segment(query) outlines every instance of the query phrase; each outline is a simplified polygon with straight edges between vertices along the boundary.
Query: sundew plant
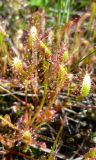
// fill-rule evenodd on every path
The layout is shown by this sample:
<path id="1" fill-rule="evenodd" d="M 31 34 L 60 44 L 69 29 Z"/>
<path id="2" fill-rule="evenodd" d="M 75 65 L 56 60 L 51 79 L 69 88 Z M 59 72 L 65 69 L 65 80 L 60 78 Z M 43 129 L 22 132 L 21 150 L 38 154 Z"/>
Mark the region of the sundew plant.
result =
<path id="1" fill-rule="evenodd" d="M 0 144 L 1 148 L 0 157 L 6 160 L 20 159 L 20 157 L 23 159 L 46 159 L 51 160 L 59 158 L 60 159 L 67 159 L 67 156 L 65 152 L 61 153 L 64 146 L 62 136 L 68 130 L 69 135 L 75 135 L 75 130 L 73 133 L 73 124 L 69 127 L 70 121 L 80 124 L 76 128 L 76 136 L 79 129 L 81 130 L 78 134 L 81 139 L 85 135 L 82 128 L 83 124 L 81 115 L 85 109 L 87 117 L 87 108 L 96 109 L 96 106 L 92 105 L 84 105 L 84 101 L 96 91 L 95 87 L 95 78 L 93 69 L 95 65 L 96 55 L 96 48 L 95 44 L 96 36 L 96 12 L 95 14 L 96 5 L 95 0 L 91 5 L 90 11 L 81 14 L 78 18 L 68 19 L 59 26 L 55 25 L 51 27 L 48 27 L 46 14 L 44 10 L 37 11 L 33 12 L 31 16 L 27 17 L 25 29 L 21 27 L 10 36 L 10 32 L 7 27 L 3 28 L 3 24 L 0 24 L 0 95 L 0 102 L 1 106 L 0 119 Z M 71 137 L 67 143 L 75 143 L 75 138 Z M 79 117 L 80 121 L 76 120 L 76 116 Z M 69 158 L 72 156 L 72 147 Z M 78 156 L 77 152 L 73 157 Z M 90 138 L 91 133 L 88 132 Z M 38 151 L 40 155 L 40 158 L 38 156 Z"/>

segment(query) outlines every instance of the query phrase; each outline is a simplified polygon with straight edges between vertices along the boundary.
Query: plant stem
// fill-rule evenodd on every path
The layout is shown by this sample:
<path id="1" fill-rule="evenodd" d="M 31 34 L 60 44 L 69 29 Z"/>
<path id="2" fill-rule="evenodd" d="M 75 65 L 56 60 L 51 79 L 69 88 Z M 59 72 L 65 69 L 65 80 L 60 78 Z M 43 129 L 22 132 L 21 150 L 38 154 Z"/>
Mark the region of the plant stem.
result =
<path id="1" fill-rule="evenodd" d="M 63 125 L 61 125 L 61 126 L 58 133 L 53 145 L 51 152 L 49 156 L 48 160 L 52 160 L 53 158 L 54 151 L 56 147 L 56 145 L 59 139 L 61 133 L 63 129 Z"/>
<path id="2" fill-rule="evenodd" d="M 58 0 L 58 26 L 60 26 L 61 20 L 61 0 Z"/>
<path id="3" fill-rule="evenodd" d="M 31 121 L 31 125 L 32 125 L 34 121 L 40 112 L 44 105 L 46 97 L 47 91 L 47 83 L 46 85 L 43 97 L 40 105 L 36 113 L 32 119 Z"/>
<path id="4" fill-rule="evenodd" d="M 66 13 L 67 11 L 66 19 L 66 23 L 68 23 L 70 14 L 70 0 L 67 0 L 66 3 Z"/>

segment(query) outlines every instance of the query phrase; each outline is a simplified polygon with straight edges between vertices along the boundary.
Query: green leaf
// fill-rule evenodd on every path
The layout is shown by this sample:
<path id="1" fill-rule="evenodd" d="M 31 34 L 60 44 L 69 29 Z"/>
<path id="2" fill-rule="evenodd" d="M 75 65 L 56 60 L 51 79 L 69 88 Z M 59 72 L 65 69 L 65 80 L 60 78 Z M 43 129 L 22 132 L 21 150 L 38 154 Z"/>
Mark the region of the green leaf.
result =
<path id="1" fill-rule="evenodd" d="M 29 2 L 31 6 L 43 7 L 44 4 L 44 0 L 30 0 Z"/>

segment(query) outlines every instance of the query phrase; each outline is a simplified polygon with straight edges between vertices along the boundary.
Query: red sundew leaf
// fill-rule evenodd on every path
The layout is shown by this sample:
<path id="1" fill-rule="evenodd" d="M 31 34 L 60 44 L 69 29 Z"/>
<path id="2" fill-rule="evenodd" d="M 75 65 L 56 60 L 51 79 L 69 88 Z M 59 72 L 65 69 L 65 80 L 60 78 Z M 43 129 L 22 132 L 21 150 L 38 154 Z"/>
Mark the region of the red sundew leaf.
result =
<path id="1" fill-rule="evenodd" d="M 47 111 L 46 110 L 44 114 L 44 118 L 47 122 L 48 121 L 52 120 L 56 112 L 55 110 L 48 110 Z"/>

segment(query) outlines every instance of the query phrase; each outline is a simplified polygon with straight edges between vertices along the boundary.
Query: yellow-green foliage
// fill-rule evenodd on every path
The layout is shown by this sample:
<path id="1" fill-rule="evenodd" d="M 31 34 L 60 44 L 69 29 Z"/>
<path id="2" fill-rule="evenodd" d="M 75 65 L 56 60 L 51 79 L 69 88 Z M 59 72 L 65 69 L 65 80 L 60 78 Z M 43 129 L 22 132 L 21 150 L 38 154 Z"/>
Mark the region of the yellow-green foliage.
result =
<path id="1" fill-rule="evenodd" d="M 85 156 L 84 160 L 89 160 L 94 159 L 95 160 L 96 158 L 96 148 L 92 148 L 89 150 L 90 151 L 86 153 Z"/>
<path id="2" fill-rule="evenodd" d="M 3 57 L 7 55 L 7 46 L 4 40 L 5 36 L 1 31 L 0 33 L 0 57 Z"/>
<path id="3" fill-rule="evenodd" d="M 46 55 L 44 55 L 48 58 L 50 58 L 51 54 L 51 51 L 50 50 L 43 41 L 40 41 L 41 48 L 42 47 L 45 51 Z"/>
<path id="4" fill-rule="evenodd" d="M 62 65 L 60 65 L 58 76 L 57 81 L 57 90 L 60 90 L 63 85 L 65 80 L 66 80 L 67 76 L 67 72 L 65 67 Z"/>
<path id="5" fill-rule="evenodd" d="M 93 19 L 96 18 L 96 1 L 93 1 L 91 5 L 91 14 L 90 19 L 90 23 L 92 23 Z"/>

